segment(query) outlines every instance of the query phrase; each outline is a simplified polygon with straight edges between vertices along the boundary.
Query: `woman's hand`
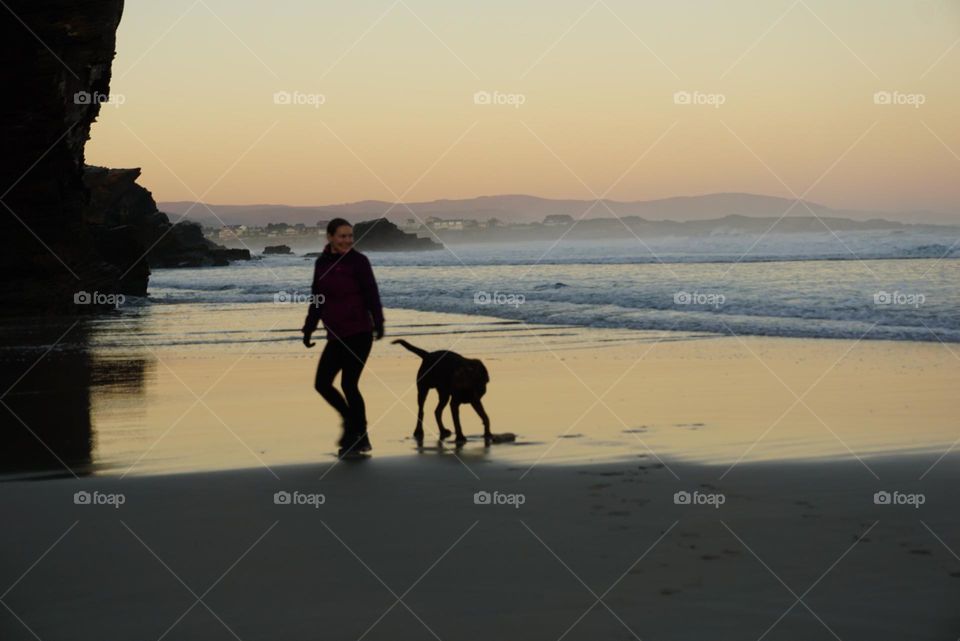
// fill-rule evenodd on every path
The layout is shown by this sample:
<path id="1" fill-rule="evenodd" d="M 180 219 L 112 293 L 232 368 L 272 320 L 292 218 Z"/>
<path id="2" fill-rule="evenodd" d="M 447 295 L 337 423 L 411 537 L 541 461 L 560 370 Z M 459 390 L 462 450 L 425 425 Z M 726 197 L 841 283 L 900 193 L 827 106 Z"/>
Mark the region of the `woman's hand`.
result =
<path id="1" fill-rule="evenodd" d="M 303 333 L 303 344 L 308 348 L 312 348 L 315 344 L 315 342 L 311 342 L 311 337 L 313 333 L 305 331 Z"/>

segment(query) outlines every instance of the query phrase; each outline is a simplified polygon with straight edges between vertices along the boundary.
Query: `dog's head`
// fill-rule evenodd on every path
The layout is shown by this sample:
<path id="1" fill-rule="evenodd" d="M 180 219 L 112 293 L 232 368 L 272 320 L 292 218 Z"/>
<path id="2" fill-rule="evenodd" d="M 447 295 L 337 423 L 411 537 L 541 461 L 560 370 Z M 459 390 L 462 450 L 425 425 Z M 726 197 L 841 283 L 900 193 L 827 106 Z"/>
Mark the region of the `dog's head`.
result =
<path id="1" fill-rule="evenodd" d="M 479 359 L 465 359 L 462 365 L 453 372 L 452 383 L 453 390 L 461 396 L 479 399 L 485 394 L 487 384 L 490 380 L 487 370 L 483 364 Z"/>

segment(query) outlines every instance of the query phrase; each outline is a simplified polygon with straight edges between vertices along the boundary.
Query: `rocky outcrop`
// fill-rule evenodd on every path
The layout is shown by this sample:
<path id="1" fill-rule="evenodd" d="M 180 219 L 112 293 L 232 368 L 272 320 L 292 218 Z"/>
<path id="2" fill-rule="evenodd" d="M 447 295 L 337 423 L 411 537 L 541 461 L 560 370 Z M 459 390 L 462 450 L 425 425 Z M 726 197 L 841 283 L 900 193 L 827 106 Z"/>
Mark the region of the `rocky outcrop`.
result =
<path id="1" fill-rule="evenodd" d="M 263 255 L 292 255 L 293 253 L 291 249 L 288 245 L 276 245 L 272 246 L 266 246 L 263 251 Z"/>
<path id="2" fill-rule="evenodd" d="M 230 249 L 213 243 L 204 237 L 200 224 L 189 222 L 179 222 L 170 226 L 170 232 L 161 239 L 150 254 L 150 264 L 156 267 L 174 268 L 179 267 L 195 267 L 224 266 L 235 260 L 251 260 L 249 249 Z"/>
<path id="3" fill-rule="evenodd" d="M 353 233 L 356 246 L 360 251 L 414 251 L 436 249 L 444 247 L 430 238 L 420 238 L 415 235 L 404 232 L 396 225 L 385 218 L 380 218 L 375 220 L 358 222 L 353 226 Z"/>
<path id="4" fill-rule="evenodd" d="M 140 169 L 111 169 L 87 166 L 84 173 L 84 182 L 91 196 L 84 213 L 84 220 L 93 232 L 101 254 L 122 270 L 121 292 L 128 295 L 145 295 L 150 267 L 191 267 L 225 265 L 231 260 L 250 260 L 249 249 L 227 249 L 203 237 L 200 225 L 189 222 L 171 222 L 167 214 L 159 211 L 151 193 L 136 182 L 140 175 Z"/>

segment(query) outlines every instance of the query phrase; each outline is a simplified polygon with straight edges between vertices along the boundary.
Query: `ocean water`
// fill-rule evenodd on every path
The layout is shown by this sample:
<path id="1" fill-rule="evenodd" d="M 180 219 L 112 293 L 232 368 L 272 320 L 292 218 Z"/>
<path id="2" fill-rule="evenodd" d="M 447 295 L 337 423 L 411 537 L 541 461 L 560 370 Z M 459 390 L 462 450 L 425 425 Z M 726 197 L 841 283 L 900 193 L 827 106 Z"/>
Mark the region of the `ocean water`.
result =
<path id="1" fill-rule="evenodd" d="M 499 317 L 529 323 L 746 335 L 960 342 L 960 251 L 954 238 L 912 233 L 861 233 L 714 237 L 703 239 L 663 239 L 642 241 L 635 238 L 598 241 L 547 241 L 492 245 L 456 245 L 430 252 L 369 252 L 385 307 Z M 226 307 L 237 303 L 306 306 L 314 259 L 301 256 L 272 256 L 223 268 L 157 269 L 151 277 L 149 301 L 131 301 L 127 304 L 191 304 Z"/>

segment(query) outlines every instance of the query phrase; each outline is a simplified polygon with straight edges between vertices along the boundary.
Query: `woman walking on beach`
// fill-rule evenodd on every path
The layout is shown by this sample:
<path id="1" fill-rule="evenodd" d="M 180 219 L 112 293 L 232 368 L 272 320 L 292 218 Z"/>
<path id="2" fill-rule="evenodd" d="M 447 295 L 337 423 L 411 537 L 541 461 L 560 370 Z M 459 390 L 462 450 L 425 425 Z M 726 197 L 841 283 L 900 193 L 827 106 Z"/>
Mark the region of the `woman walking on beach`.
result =
<path id="1" fill-rule="evenodd" d="M 359 390 L 358 382 L 371 348 L 373 339 L 382 339 L 384 332 L 384 319 L 377 286 L 370 262 L 364 255 L 353 249 L 353 228 L 344 218 L 334 218 L 327 226 L 327 244 L 316 261 L 311 291 L 312 297 L 303 329 L 303 343 L 308 348 L 314 346 L 311 337 L 321 320 L 328 335 L 316 372 L 315 389 L 343 418 L 343 432 L 339 442 L 339 457 L 372 450 L 368 436 L 364 400 Z M 342 396 L 332 383 L 339 371 L 341 375 Z"/>

